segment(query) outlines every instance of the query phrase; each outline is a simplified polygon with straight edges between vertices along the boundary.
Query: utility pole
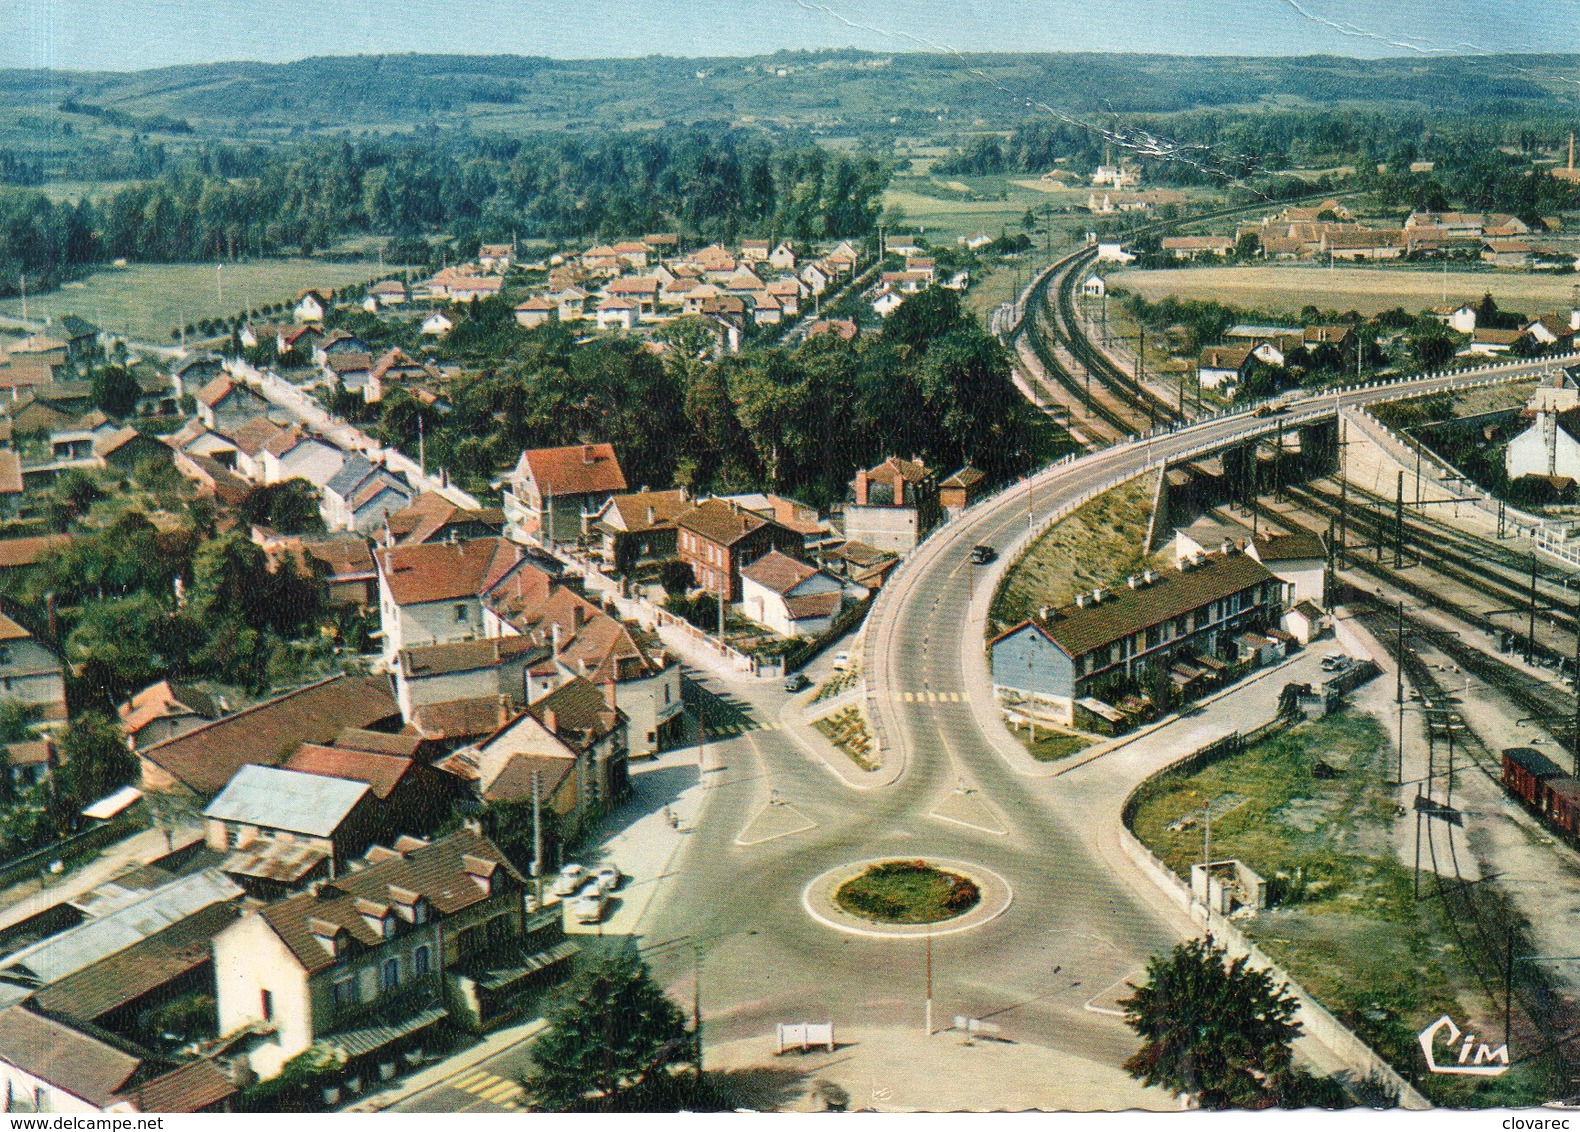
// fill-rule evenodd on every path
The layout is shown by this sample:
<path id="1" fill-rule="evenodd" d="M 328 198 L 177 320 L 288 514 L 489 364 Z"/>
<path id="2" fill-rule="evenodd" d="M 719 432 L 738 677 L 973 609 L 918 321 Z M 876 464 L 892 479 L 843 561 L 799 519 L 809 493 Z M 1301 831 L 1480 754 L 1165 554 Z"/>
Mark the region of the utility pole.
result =
<path id="1" fill-rule="evenodd" d="M 1404 473 L 1402 469 L 1397 473 L 1394 521 L 1395 546 L 1394 569 L 1400 569 L 1403 565 L 1404 525 L 1403 518 L 1403 487 Z"/>
<path id="2" fill-rule="evenodd" d="M 725 596 L 722 590 L 718 594 L 718 627 L 719 637 L 721 642 L 725 641 L 726 629 Z"/>
<path id="3" fill-rule="evenodd" d="M 1504 1046 L 1509 1044 L 1512 1018 L 1512 992 L 1514 957 L 1514 930 L 1512 924 L 1506 928 L 1506 946 L 1504 972 L 1505 1006 L 1504 1017 Z"/>
<path id="4" fill-rule="evenodd" d="M 1210 881 L 1211 854 L 1210 850 L 1211 826 L 1211 798 L 1204 803 L 1204 845 L 1203 856 L 1205 901 L 1210 907 L 1210 898 L 1211 894 Z"/>
<path id="5" fill-rule="evenodd" d="M 542 908 L 542 870 L 541 866 L 543 847 L 541 816 L 541 772 L 535 768 L 532 775 L 533 839 L 533 853 L 530 872 L 535 882 L 538 907 Z"/>
<path id="6" fill-rule="evenodd" d="M 1156 428 L 1156 408 L 1155 401 L 1146 395 L 1144 388 L 1144 360 L 1145 338 L 1144 324 L 1138 326 L 1138 348 L 1136 362 L 1136 376 L 1137 394 L 1147 401 L 1149 416 L 1149 428 Z"/>
<path id="7" fill-rule="evenodd" d="M 1280 426 L 1277 432 L 1275 458 L 1275 499 L 1282 504 L 1285 500 L 1284 460 L 1285 456 L 1284 441 L 1284 432 L 1281 419 Z"/>
<path id="8" fill-rule="evenodd" d="M 926 934 L 925 959 L 925 1032 L 929 1038 L 933 1033 L 933 975 L 932 952 L 932 932 Z"/>
<path id="9" fill-rule="evenodd" d="M 1416 900 L 1420 900 L 1420 817 L 1422 813 L 1420 809 L 1420 786 L 1416 786 Z"/>
<path id="10" fill-rule="evenodd" d="M 1338 568 L 1343 568 L 1347 566 L 1346 554 L 1347 540 L 1347 514 L 1348 510 L 1347 491 L 1347 480 L 1341 472 L 1339 479 L 1340 493 L 1340 502 L 1338 522 L 1338 537 L 1335 549 L 1335 559 Z"/>
<path id="11" fill-rule="evenodd" d="M 1398 662 L 1396 668 L 1396 703 L 1400 705 L 1404 704 L 1403 681 L 1404 641 L 1405 626 L 1404 617 L 1404 604 L 1402 599 L 1397 602 L 1397 658 Z"/>
<path id="12" fill-rule="evenodd" d="M 1527 647 L 1524 660 L 1528 664 L 1532 664 L 1536 646 L 1535 636 L 1536 626 L 1537 578 L 1537 559 L 1534 551 L 1530 555 L 1531 572 Z"/>
<path id="13" fill-rule="evenodd" d="M 701 1010 L 701 982 L 702 950 L 700 942 L 694 942 L 693 947 L 694 964 L 693 1027 L 693 1035 L 695 1046 L 695 1079 L 700 1083 L 703 1078 L 703 1022 Z"/>

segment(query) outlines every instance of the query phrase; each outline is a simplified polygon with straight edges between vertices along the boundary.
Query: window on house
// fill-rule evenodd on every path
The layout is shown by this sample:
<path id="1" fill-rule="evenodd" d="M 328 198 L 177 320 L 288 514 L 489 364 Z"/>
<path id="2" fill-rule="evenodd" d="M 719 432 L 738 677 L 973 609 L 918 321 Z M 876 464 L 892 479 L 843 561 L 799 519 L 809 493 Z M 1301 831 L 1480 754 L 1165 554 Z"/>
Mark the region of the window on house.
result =
<path id="1" fill-rule="evenodd" d="M 264 1021 L 272 1021 L 274 1016 L 274 1008 L 272 991 L 264 988 L 261 992 L 261 1007 L 262 1017 Z"/>
<path id="2" fill-rule="evenodd" d="M 400 981 L 400 962 L 398 957 L 392 957 L 384 961 L 382 968 L 382 986 L 385 991 L 390 991 L 398 988 Z"/>
<path id="3" fill-rule="evenodd" d="M 664 704 L 667 705 L 671 702 L 671 690 L 670 686 L 666 684 L 663 689 L 664 697 Z"/>
<path id="4" fill-rule="evenodd" d="M 454 608 L 454 618 L 457 623 L 464 623 L 467 619 L 467 607 L 465 603 L 457 603 Z"/>
<path id="5" fill-rule="evenodd" d="M 337 1009 L 343 1009 L 356 1005 L 359 1000 L 356 977 L 351 977 L 332 983 L 331 994 L 333 1006 Z"/>
<path id="6" fill-rule="evenodd" d="M 413 971 L 415 977 L 422 977 L 430 973 L 431 952 L 427 944 L 416 948 L 413 953 Z"/>

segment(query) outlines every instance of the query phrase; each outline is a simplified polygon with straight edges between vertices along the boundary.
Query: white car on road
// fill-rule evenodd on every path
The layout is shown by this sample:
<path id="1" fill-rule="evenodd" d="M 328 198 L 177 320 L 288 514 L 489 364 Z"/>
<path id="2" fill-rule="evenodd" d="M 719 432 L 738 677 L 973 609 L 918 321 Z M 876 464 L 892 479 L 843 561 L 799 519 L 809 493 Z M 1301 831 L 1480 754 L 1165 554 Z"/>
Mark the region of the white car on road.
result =
<path id="1" fill-rule="evenodd" d="M 594 869 L 590 875 L 592 879 L 603 893 L 608 894 L 618 889 L 624 879 L 624 875 L 615 864 L 604 864 Z"/>
<path id="2" fill-rule="evenodd" d="M 562 897 L 569 897 L 579 891 L 588 879 L 588 873 L 584 866 L 576 863 L 571 863 L 563 866 L 552 885 L 551 890 L 554 895 Z"/>
<path id="3" fill-rule="evenodd" d="M 572 907 L 572 913 L 577 923 L 586 924 L 595 924 L 602 920 L 607 903 L 607 896 L 595 881 L 581 891 Z"/>

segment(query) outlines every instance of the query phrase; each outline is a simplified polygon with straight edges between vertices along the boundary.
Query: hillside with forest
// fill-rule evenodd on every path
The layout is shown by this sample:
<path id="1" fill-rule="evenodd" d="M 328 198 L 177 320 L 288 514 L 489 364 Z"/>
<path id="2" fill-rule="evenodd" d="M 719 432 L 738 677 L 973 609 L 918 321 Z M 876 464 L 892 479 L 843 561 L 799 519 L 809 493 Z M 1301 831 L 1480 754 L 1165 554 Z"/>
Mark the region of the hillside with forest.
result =
<path id="1" fill-rule="evenodd" d="M 0 145 L 29 133 L 36 149 L 70 151 L 76 144 L 132 134 L 161 135 L 173 141 L 286 139 L 306 134 L 401 130 L 424 126 L 517 134 L 547 129 L 625 129 L 704 122 L 870 136 L 927 131 L 1005 128 L 1026 114 L 1028 99 L 1061 113 L 1101 121 L 1116 115 L 1166 115 L 1206 109 L 1307 108 L 1369 105 L 1503 121 L 1580 109 L 1572 56 L 1476 56 L 1366 60 L 1321 56 L 1284 58 L 1147 56 L 1115 54 L 874 54 L 847 49 L 745 58 L 673 58 L 566 60 L 513 56 L 387 55 L 313 58 L 284 64 L 220 63 L 128 72 L 0 71 Z"/>

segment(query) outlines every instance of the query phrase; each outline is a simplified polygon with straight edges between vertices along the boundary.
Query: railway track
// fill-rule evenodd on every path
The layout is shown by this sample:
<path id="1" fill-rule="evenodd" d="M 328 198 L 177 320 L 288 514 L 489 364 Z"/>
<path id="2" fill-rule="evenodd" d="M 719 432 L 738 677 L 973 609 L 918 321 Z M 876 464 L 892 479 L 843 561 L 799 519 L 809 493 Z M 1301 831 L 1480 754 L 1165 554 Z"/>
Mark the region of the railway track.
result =
<path id="1" fill-rule="evenodd" d="M 1512 619 L 1497 624 L 1501 631 L 1516 630 L 1524 637 L 1530 601 L 1530 560 L 1497 561 L 1490 552 L 1499 549 L 1463 532 L 1451 532 L 1406 524 L 1404 566 L 1388 566 L 1396 553 L 1390 549 L 1396 532 L 1393 517 L 1363 506 L 1348 508 L 1348 529 L 1366 539 L 1368 549 L 1382 548 L 1378 558 L 1368 562 L 1366 552 L 1351 546 L 1348 556 L 1357 567 L 1401 581 L 1410 570 L 1416 587 L 1438 599 L 1444 595 L 1418 576 L 1423 573 L 1433 574 L 1454 585 L 1488 598 L 1490 609 L 1475 613 L 1488 627 L 1495 624 L 1487 614 L 1497 609 Z M 1558 587 L 1562 580 L 1538 569 L 1537 607 L 1539 644 L 1556 659 L 1574 656 L 1575 635 L 1580 626 L 1571 601 L 1565 600 Z M 1332 528 L 1341 512 L 1337 494 L 1311 485 L 1285 488 L 1287 497 L 1303 512 Z"/>
<path id="2" fill-rule="evenodd" d="M 1147 428 L 1146 418 L 1128 402 L 1123 394 L 1095 377 L 1091 370 L 1074 364 L 1059 356 L 1058 335 L 1044 327 L 1050 309 L 1047 293 L 1055 278 L 1062 279 L 1074 268 L 1068 265 L 1061 271 L 1044 277 L 1033 287 L 1029 314 L 1017 334 L 1016 347 L 1032 354 L 1042 377 L 1043 389 L 1066 410 L 1072 425 L 1078 418 L 1083 420 L 1082 429 L 1097 448 Z"/>
<path id="3" fill-rule="evenodd" d="M 1066 427 L 1083 435 L 1089 450 L 1106 446 L 1121 439 L 1182 418 L 1178 409 L 1116 364 L 1081 330 L 1073 299 L 1076 283 L 1097 255 L 1096 248 L 1087 247 L 1068 253 L 1053 263 L 1036 278 L 1026 292 L 1024 318 L 1003 337 L 1018 359 L 1027 386 L 1066 414 Z M 1261 211 L 1270 201 L 1248 206 L 1242 205 L 1176 220 L 1156 221 L 1134 228 L 1128 236 L 1165 232 L 1186 226 Z M 1323 198 L 1332 194 L 1317 194 L 1278 203 L 1290 204 Z"/>

